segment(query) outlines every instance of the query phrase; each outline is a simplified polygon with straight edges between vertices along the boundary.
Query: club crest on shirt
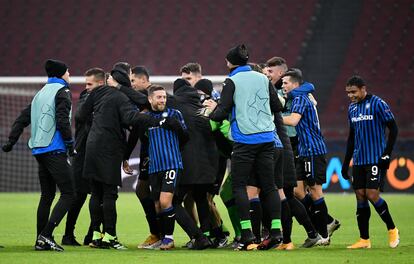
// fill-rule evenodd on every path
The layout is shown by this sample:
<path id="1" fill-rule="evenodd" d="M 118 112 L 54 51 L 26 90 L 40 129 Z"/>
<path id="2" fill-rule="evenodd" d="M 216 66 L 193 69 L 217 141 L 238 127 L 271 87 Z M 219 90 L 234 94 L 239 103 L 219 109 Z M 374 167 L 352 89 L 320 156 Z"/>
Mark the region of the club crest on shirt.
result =
<path id="1" fill-rule="evenodd" d="M 368 103 L 370 102 L 366 103 L 365 108 L 368 109 L 370 108 L 370 103 Z"/>

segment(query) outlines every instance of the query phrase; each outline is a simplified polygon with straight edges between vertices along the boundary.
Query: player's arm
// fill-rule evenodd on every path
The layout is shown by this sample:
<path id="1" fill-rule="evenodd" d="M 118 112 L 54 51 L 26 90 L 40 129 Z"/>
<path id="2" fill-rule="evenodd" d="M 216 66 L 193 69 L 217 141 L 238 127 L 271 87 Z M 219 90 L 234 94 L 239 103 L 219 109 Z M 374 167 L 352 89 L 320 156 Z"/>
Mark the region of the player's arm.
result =
<path id="1" fill-rule="evenodd" d="M 8 152 L 12 150 L 13 147 L 16 143 L 23 132 L 24 128 L 31 124 L 31 104 L 28 104 L 25 109 L 24 108 L 18 117 L 17 117 L 12 126 L 12 128 L 10 132 L 8 142 L 4 144 L 2 148 L 4 152 Z"/>
<path id="2" fill-rule="evenodd" d="M 123 127 L 137 126 L 141 126 L 142 129 L 147 129 L 148 127 L 152 127 L 159 126 L 161 119 L 152 117 L 148 114 L 139 112 L 136 106 L 132 104 L 128 98 L 123 94 L 119 92 L 118 99 L 118 112 L 120 117 L 121 123 Z"/>
<path id="3" fill-rule="evenodd" d="M 124 154 L 124 160 L 128 160 L 130 157 L 137 143 L 140 136 L 140 131 L 139 127 L 135 127 L 134 126 L 129 134 L 127 142 L 127 146 L 126 150 Z"/>
<path id="4" fill-rule="evenodd" d="M 343 179 L 349 179 L 348 171 L 350 162 L 352 158 L 353 154 L 354 146 L 354 129 L 351 124 L 350 126 L 349 135 L 348 135 L 346 151 L 342 167 L 341 171 Z"/>
<path id="5" fill-rule="evenodd" d="M 394 118 L 386 123 L 386 125 L 389 130 L 388 138 L 385 150 L 384 149 L 384 154 L 391 155 L 392 151 L 396 141 L 398 133 L 398 128 Z"/>
<path id="6" fill-rule="evenodd" d="M 283 106 L 273 85 L 269 80 L 269 88 L 270 106 L 272 113 L 277 113 L 282 111 L 283 110 Z"/>
<path id="7" fill-rule="evenodd" d="M 296 126 L 299 122 L 302 116 L 301 114 L 297 113 L 291 113 L 290 115 L 284 116 L 283 117 L 283 123 L 286 125 L 292 126 Z"/>
<path id="8" fill-rule="evenodd" d="M 72 107 L 72 98 L 71 93 L 68 87 L 65 87 L 60 89 L 57 93 L 55 97 L 55 104 L 56 114 L 55 112 L 56 120 L 56 129 L 60 132 L 65 145 L 69 156 L 73 156 L 75 154 L 74 149 L 74 141 L 72 137 L 72 134 L 70 118 L 70 114 Z"/>
<path id="9" fill-rule="evenodd" d="M 398 128 L 393 115 L 388 105 L 382 100 L 381 99 L 378 103 L 377 107 L 377 113 L 379 117 L 386 125 L 389 130 L 386 146 L 378 162 L 378 165 L 380 169 L 388 169 L 389 167 L 391 154 L 397 138 L 398 132 Z"/>
<path id="10" fill-rule="evenodd" d="M 184 121 L 184 119 L 181 113 L 177 110 L 172 116 L 167 117 L 165 121 L 162 125 L 163 128 L 169 129 L 173 131 L 177 134 L 180 143 L 180 147 L 184 146 L 187 141 L 189 140 L 189 136 L 187 127 Z"/>
<path id="11" fill-rule="evenodd" d="M 398 132 L 398 128 L 396 123 L 394 119 L 392 119 L 388 121 L 387 120 L 386 125 L 389 130 L 389 132 L 386 146 L 382 155 L 378 163 L 379 168 L 384 169 L 388 169 L 389 167 L 391 155 L 394 146 L 397 138 Z"/>
<path id="12" fill-rule="evenodd" d="M 64 141 L 67 142 L 73 141 L 72 136 L 71 126 L 70 119 L 70 112 L 72 107 L 71 94 L 69 88 L 65 87 L 60 89 L 56 95 L 55 99 L 56 115 L 56 129 L 60 131 L 61 134 Z"/>
<path id="13" fill-rule="evenodd" d="M 227 118 L 228 118 L 228 116 L 231 112 L 234 105 L 233 97 L 234 95 L 235 90 L 235 86 L 232 80 L 228 79 L 226 79 L 224 83 L 223 89 L 221 95 L 220 102 L 215 106 L 216 103 L 212 100 L 208 100 L 204 103 L 211 103 L 211 106 L 207 105 L 207 108 L 214 111 L 208 116 L 213 120 L 216 121 L 221 121 Z"/>
<path id="14" fill-rule="evenodd" d="M 141 92 L 134 90 L 133 88 L 121 85 L 119 85 L 119 90 L 127 96 L 134 104 L 138 106 L 138 108 L 143 109 L 148 106 L 149 103 L 148 102 L 147 96 Z"/>
<path id="15" fill-rule="evenodd" d="M 306 106 L 304 99 L 300 97 L 297 97 L 293 99 L 291 109 L 291 114 L 289 115 L 283 116 L 283 123 L 286 125 L 292 126 L 296 126 L 300 121 L 303 114 L 305 112 Z"/>

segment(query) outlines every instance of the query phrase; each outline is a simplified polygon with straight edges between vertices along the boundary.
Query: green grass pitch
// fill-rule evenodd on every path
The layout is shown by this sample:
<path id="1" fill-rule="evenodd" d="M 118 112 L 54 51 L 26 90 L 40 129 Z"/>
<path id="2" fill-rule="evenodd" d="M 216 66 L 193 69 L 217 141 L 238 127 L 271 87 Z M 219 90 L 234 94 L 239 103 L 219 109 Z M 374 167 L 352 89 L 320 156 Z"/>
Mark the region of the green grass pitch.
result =
<path id="1" fill-rule="evenodd" d="M 133 193 L 120 193 L 117 204 L 118 212 L 118 238 L 130 248 L 126 251 L 106 250 L 94 249 L 86 247 L 65 247 L 65 252 L 37 252 L 33 250 L 35 238 L 35 224 L 36 211 L 39 194 L 35 193 L 0 193 L 0 245 L 5 246 L 0 251 L 0 263 L 56 263 L 60 264 L 71 263 L 81 264 L 94 263 L 188 263 L 228 263 L 348 263 L 414 263 L 414 226 L 412 222 L 414 215 L 414 195 L 395 195 L 387 194 L 383 195 L 389 205 L 396 224 L 400 231 L 401 243 L 397 249 L 388 249 L 386 228 L 372 207 L 371 212 L 370 232 L 373 249 L 368 250 L 349 250 L 345 247 L 358 239 L 358 232 L 355 215 L 355 200 L 353 195 L 327 194 L 326 199 L 330 213 L 341 221 L 342 227 L 334 234 L 330 247 L 321 247 L 310 249 L 299 249 L 289 252 L 282 252 L 274 250 L 269 251 L 235 252 L 230 249 L 212 249 L 201 251 L 190 251 L 181 247 L 188 239 L 180 227 L 176 224 L 175 239 L 177 248 L 167 252 L 143 250 L 136 249 L 136 245 L 144 240 L 148 234 L 146 223 L 140 204 Z M 79 242 L 83 241 L 89 220 L 87 206 L 83 207 L 75 232 Z M 305 238 L 305 232 L 295 221 L 292 237 L 295 245 L 299 246 Z M 65 219 L 55 231 L 55 239 L 60 243 L 64 230 Z M 227 226 L 231 228 L 225 209 L 220 200 L 215 198 Z"/>

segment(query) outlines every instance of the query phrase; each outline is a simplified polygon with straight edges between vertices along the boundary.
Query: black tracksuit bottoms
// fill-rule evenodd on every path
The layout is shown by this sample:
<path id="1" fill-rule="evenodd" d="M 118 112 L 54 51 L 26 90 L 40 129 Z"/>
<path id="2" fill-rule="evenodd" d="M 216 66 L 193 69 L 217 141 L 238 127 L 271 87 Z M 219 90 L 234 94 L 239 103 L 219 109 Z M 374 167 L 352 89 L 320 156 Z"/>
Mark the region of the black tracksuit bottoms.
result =
<path id="1" fill-rule="evenodd" d="M 35 157 L 39 165 L 39 179 L 41 190 L 41 195 L 37 212 L 37 236 L 41 233 L 46 236 L 50 236 L 54 229 L 61 221 L 73 203 L 74 195 L 74 191 L 72 181 L 72 168 L 66 153 L 47 153 L 35 155 Z M 59 189 L 61 194 L 59 199 L 53 209 L 51 215 L 50 212 L 51 206 L 55 197 L 56 189 L 56 185 Z M 43 231 L 48 224 L 47 232 Z"/>

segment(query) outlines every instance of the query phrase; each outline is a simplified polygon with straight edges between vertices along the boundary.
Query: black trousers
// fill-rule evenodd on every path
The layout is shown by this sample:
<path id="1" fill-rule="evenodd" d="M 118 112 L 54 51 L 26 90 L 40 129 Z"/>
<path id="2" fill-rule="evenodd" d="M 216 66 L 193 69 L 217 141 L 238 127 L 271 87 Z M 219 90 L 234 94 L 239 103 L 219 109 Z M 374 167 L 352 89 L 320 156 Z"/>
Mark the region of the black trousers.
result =
<path id="1" fill-rule="evenodd" d="M 264 209 L 268 212 L 270 219 L 280 218 L 280 210 L 278 213 L 275 204 L 278 200 L 278 194 L 276 190 L 274 179 L 274 162 L 273 158 L 274 152 L 274 145 L 273 141 L 268 143 L 254 144 L 249 144 L 235 143 L 233 147 L 233 151 L 231 159 L 231 168 L 233 180 L 232 185 L 233 194 L 235 199 L 236 205 L 238 209 L 241 220 L 250 220 L 250 205 L 246 189 L 250 177 L 256 177 L 255 181 L 261 190 L 261 197 L 263 197 L 263 202 Z"/>
<path id="2" fill-rule="evenodd" d="M 72 173 L 72 168 L 67 156 L 66 153 L 43 153 L 45 154 L 34 155 L 39 165 L 39 179 L 41 190 L 41 195 L 37 211 L 37 235 L 39 235 L 49 222 L 53 223 L 53 226 L 57 226 L 63 218 L 71 206 L 74 198 L 74 192 L 71 175 Z M 51 215 L 50 212 L 51 206 L 55 197 L 56 187 L 57 186 L 61 194 L 59 199 L 53 209 Z"/>
<path id="3" fill-rule="evenodd" d="M 73 236 L 76 223 L 81 210 L 87 198 L 87 196 L 90 192 L 90 185 L 89 181 L 83 178 L 83 170 L 85 155 L 84 149 L 82 149 L 77 152 L 76 156 L 74 156 L 72 160 L 73 168 L 73 181 L 75 193 L 74 200 L 71 207 L 68 212 L 66 221 L 65 236 Z"/>
<path id="4" fill-rule="evenodd" d="M 206 232 L 210 230 L 211 225 L 210 220 L 210 209 L 209 204 L 207 199 L 207 195 L 208 191 L 212 189 L 212 184 L 193 184 L 189 185 L 180 185 L 174 197 L 174 207 L 182 204 L 187 194 L 191 191 L 196 206 L 202 232 Z M 191 225 L 193 230 L 196 225 L 193 220 Z M 181 217 L 180 213 L 177 219 Z M 180 225 L 181 221 L 177 220 Z"/>
<path id="5" fill-rule="evenodd" d="M 116 201 L 118 197 L 118 188 L 116 185 L 112 185 L 101 182 L 92 179 L 91 184 L 91 192 L 92 192 L 89 204 L 89 207 L 91 219 L 91 224 L 94 231 L 100 231 L 100 225 L 102 222 L 102 210 L 103 212 L 103 231 L 113 236 L 116 236 L 116 226 L 117 218 L 116 205 Z"/>

